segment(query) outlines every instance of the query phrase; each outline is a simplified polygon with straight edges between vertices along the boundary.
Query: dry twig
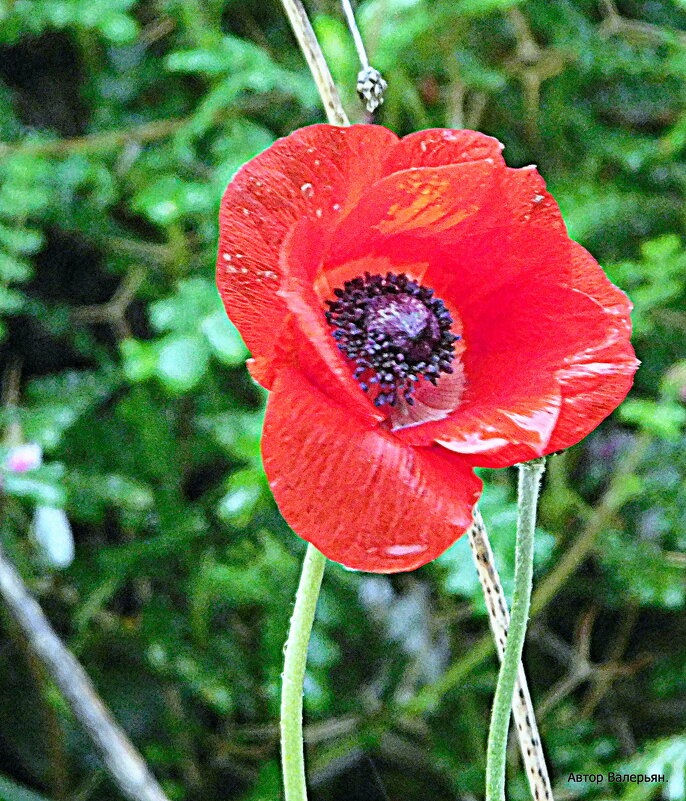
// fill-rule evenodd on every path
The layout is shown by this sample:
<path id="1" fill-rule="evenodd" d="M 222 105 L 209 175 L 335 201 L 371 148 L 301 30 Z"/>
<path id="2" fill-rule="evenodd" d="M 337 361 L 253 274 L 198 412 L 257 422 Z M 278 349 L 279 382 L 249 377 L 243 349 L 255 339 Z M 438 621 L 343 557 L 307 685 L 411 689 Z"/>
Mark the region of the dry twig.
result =
<path id="1" fill-rule="evenodd" d="M 520 662 L 513 700 L 512 708 L 523 761 L 533 797 L 537 801 L 552 801 L 553 795 L 539 733 L 523 664 Z M 468 535 L 480 582 L 483 590 L 491 626 L 499 657 L 502 661 L 509 624 L 509 613 L 505 596 L 497 570 L 484 522 L 478 509 L 474 513 L 474 523 Z"/>
<path id="2" fill-rule="evenodd" d="M 17 571 L 0 548 L 0 592 L 12 617 L 23 633 L 31 650 L 41 662 L 71 708 L 75 716 L 97 748 L 111 774 L 124 794 L 133 801 L 169 801 L 140 754 L 131 743 L 98 696 L 92 683 L 80 664 L 56 634 L 38 604 L 30 595 Z"/>

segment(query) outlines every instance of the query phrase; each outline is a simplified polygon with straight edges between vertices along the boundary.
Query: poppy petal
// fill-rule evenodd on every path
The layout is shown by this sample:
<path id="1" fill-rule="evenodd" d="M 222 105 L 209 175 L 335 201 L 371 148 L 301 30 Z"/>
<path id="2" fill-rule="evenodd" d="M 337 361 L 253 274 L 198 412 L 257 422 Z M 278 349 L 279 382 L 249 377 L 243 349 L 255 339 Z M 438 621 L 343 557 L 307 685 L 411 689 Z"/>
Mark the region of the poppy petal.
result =
<path id="1" fill-rule="evenodd" d="M 344 215 L 355 205 L 364 190 L 382 176 L 386 155 L 398 140 L 395 134 L 380 126 L 365 125 L 342 128 L 325 125 L 315 125 L 300 130 L 279 141 L 242 167 L 228 186 L 221 203 L 219 252 L 217 262 L 217 281 L 227 312 L 240 331 L 255 360 L 251 370 L 267 387 L 274 378 L 269 366 L 286 314 L 284 302 L 276 293 L 280 280 L 279 251 L 282 243 L 292 225 L 303 218 L 318 219 L 331 227 L 334 218 Z"/>
<path id="2" fill-rule="evenodd" d="M 281 349 L 285 353 L 283 357 L 277 352 L 275 360 L 280 366 L 284 364 L 299 368 L 313 384 L 335 401 L 346 404 L 351 413 L 357 414 L 367 421 L 379 422 L 384 416 L 369 400 L 354 377 L 351 368 L 338 348 L 325 317 L 323 308 L 313 286 L 313 277 L 321 263 L 323 248 L 323 236 L 318 226 L 305 218 L 294 226 L 286 237 L 282 246 L 280 262 L 282 277 L 279 293 L 291 314 L 289 332 L 282 334 Z"/>
<path id="3" fill-rule="evenodd" d="M 557 374 L 562 390 L 562 404 L 559 417 L 546 452 L 553 452 L 577 443 L 586 436 L 621 403 L 631 387 L 634 375 L 639 364 L 629 339 L 631 328 L 630 312 L 632 305 L 626 295 L 609 281 L 593 257 L 580 245 L 573 243 L 572 267 L 575 287 L 594 299 L 604 310 L 606 323 L 605 336 L 599 336 L 594 344 L 578 354 Z"/>
<path id="4" fill-rule="evenodd" d="M 494 184 L 498 176 L 498 170 L 494 162 L 485 160 L 456 165 L 410 169 L 395 173 L 376 182 L 363 196 L 355 208 L 336 228 L 326 263 L 326 270 L 331 271 L 347 263 L 353 263 L 369 256 L 387 256 L 396 266 L 399 273 L 407 262 L 421 262 L 431 257 L 436 242 L 456 239 L 469 233 L 484 204 L 491 204 Z M 417 258 L 415 247 L 426 252 Z M 429 265 L 427 260 L 421 272 Z"/>
<path id="5" fill-rule="evenodd" d="M 585 273 L 582 283 L 588 292 L 544 281 L 512 282 L 465 309 L 462 317 L 466 344 L 463 356 L 466 390 L 458 408 L 446 420 L 396 432 L 399 438 L 418 446 L 433 440 L 455 452 L 474 455 L 474 464 L 484 467 L 500 467 L 526 460 L 575 444 L 592 429 L 619 403 L 628 390 L 637 365 L 627 336 L 628 308 L 625 296 L 603 277 L 594 285 Z M 569 260 L 571 277 L 579 276 L 579 246 L 575 245 Z M 603 275 L 592 257 L 581 249 L 591 261 L 583 267 Z M 600 303 L 613 303 L 609 310 Z M 611 375 L 610 386 L 603 387 Z"/>
<path id="6" fill-rule="evenodd" d="M 278 373 L 267 406 L 262 447 L 265 471 L 282 515 L 295 531 L 331 559 L 358 570 L 387 573 L 414 569 L 439 556 L 469 528 L 482 484 L 465 459 L 437 447 L 412 448 L 399 441 L 394 435 L 352 416 L 316 389 L 298 370 L 286 369 Z"/>
<path id="7" fill-rule="evenodd" d="M 570 241 L 557 203 L 547 191 L 544 181 L 534 167 L 518 169 L 504 168 L 496 171 L 490 196 L 472 220 L 469 230 L 424 243 L 420 251 L 414 250 L 419 259 L 433 246 L 434 254 L 425 254 L 429 264 L 424 281 L 446 300 L 460 306 L 478 301 L 487 294 L 493 293 L 508 283 L 521 280 L 534 272 L 540 273 L 537 280 L 552 280 L 559 284 L 570 274 L 569 261 Z"/>
<path id="8" fill-rule="evenodd" d="M 501 154 L 504 146 L 496 139 L 475 131 L 463 129 L 427 129 L 404 136 L 387 155 L 385 170 L 388 174 L 411 168 L 444 166 L 488 159 L 504 164 Z"/>
<path id="9" fill-rule="evenodd" d="M 546 386 L 519 387 L 517 393 L 499 393 L 497 397 L 490 395 L 473 399 L 440 423 L 426 424 L 419 429 L 398 430 L 397 436 L 404 441 L 416 442 L 418 435 L 422 442 L 428 434 L 438 444 L 453 452 L 471 457 L 472 464 L 484 467 L 502 467 L 533 459 L 544 453 L 557 423 L 562 402 L 560 386 L 551 378 Z"/>

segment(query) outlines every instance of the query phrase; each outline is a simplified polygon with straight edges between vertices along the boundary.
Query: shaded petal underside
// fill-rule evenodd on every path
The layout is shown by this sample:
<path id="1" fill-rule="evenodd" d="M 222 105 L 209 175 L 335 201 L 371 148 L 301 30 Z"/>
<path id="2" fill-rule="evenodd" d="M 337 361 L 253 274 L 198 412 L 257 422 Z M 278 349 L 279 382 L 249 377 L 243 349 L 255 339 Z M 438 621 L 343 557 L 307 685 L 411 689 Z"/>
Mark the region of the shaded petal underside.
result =
<path id="1" fill-rule="evenodd" d="M 313 287 L 313 277 L 320 264 L 323 246 L 322 231 L 311 221 L 304 219 L 294 226 L 287 236 L 281 250 L 282 279 L 279 294 L 289 312 L 288 327 L 282 331 L 279 349 L 283 349 L 283 355 L 277 354 L 278 368 L 291 367 L 297 369 L 315 386 L 335 402 L 345 406 L 349 412 L 368 422 L 379 423 L 385 415 L 372 404 L 353 375 L 352 368 L 338 348 L 324 314 L 321 303 Z"/>

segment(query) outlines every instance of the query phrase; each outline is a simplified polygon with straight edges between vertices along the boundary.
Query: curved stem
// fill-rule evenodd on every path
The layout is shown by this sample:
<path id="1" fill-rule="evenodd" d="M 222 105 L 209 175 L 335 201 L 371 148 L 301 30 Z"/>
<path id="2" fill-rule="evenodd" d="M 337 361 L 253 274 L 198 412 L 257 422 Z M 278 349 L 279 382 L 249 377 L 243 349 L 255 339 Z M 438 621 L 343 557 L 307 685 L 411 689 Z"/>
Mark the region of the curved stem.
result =
<path id="1" fill-rule="evenodd" d="M 363 69 L 368 69 L 370 65 L 364 44 L 356 22 L 353 10 L 351 5 L 350 0 L 341 0 L 341 4 L 355 45 L 360 63 Z"/>
<path id="2" fill-rule="evenodd" d="M 307 794 L 305 776 L 302 717 L 303 705 L 303 686 L 308 646 L 323 574 L 327 558 L 312 545 L 308 545 L 298 588 L 285 651 L 284 671 L 282 677 L 281 720 L 281 754 L 285 801 L 307 801 Z"/>
<path id="3" fill-rule="evenodd" d="M 307 652 L 316 606 L 327 557 L 308 544 L 285 649 L 284 669 L 282 679 L 281 716 L 281 754 L 285 801 L 308 801 L 305 774 L 302 718 L 303 704 L 303 689 Z M 320 46 L 301 0 L 281 0 L 283 6 L 316 85 L 330 123 L 336 125 L 348 125 L 349 121 Z"/>
<path id="4" fill-rule="evenodd" d="M 520 659 L 518 670 L 518 677 L 515 687 L 512 710 L 518 736 L 522 758 L 530 788 L 532 798 L 536 801 L 552 801 L 553 795 L 540 736 L 524 667 Z M 500 660 L 502 660 L 510 622 L 510 616 L 505 596 L 495 562 L 484 520 L 476 507 L 474 513 L 474 524 L 468 533 L 470 545 L 483 591 L 490 622 Z"/>
<path id="5" fill-rule="evenodd" d="M 169 801 L 142 757 L 116 722 L 98 695 L 92 682 L 81 665 L 58 637 L 39 605 L 29 592 L 17 570 L 0 547 L 0 593 L 6 604 L 9 612 L 25 638 L 27 646 L 40 662 L 62 695 L 75 717 L 94 744 L 111 775 L 124 795 L 132 801 Z"/>
<path id="6" fill-rule="evenodd" d="M 539 489 L 546 462 L 541 459 L 519 465 L 519 507 L 516 548 L 515 582 L 509 628 L 493 704 L 487 750 L 486 787 L 486 801 L 505 801 L 505 774 L 507 741 L 510 715 L 529 614 L 533 573 L 533 558 L 536 511 Z"/>

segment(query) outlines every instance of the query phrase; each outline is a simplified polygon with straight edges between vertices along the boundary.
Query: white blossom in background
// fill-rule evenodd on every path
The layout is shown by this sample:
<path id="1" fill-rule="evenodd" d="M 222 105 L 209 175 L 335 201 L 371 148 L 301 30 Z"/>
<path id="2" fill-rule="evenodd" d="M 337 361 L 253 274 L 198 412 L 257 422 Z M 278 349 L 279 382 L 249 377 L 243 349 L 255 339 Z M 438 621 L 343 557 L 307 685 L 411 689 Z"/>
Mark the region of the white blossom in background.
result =
<path id="1" fill-rule="evenodd" d="M 40 550 L 41 557 L 48 566 L 57 569 L 65 569 L 73 562 L 75 555 L 74 541 L 70 524 L 65 511 L 56 507 L 46 506 L 38 506 L 35 512 L 33 524 L 33 537 Z"/>

